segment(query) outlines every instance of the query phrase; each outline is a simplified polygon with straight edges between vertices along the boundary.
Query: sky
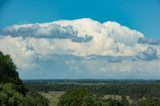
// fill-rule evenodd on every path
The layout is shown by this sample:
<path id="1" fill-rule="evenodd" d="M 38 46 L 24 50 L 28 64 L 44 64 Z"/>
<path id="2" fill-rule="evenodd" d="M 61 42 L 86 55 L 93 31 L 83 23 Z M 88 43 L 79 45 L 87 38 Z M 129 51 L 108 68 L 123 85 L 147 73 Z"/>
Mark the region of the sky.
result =
<path id="1" fill-rule="evenodd" d="M 5 54 L 10 54 L 18 69 L 17 69 L 22 79 L 160 79 L 160 29 L 160 1 L 158 0 L 81 0 L 0 0 L 0 50 Z"/>

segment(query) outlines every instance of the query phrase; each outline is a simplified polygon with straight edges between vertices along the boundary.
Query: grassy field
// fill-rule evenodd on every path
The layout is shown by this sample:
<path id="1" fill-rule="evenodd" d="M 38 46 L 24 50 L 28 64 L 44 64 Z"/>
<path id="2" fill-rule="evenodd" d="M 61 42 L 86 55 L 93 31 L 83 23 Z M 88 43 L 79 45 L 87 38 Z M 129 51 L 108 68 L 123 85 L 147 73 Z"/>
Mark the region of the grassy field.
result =
<path id="1" fill-rule="evenodd" d="M 116 100 L 121 101 L 122 100 L 122 96 L 116 95 L 104 95 L 103 100 L 111 98 Z M 133 103 L 133 100 L 128 96 L 126 96 L 126 98 L 129 103 L 129 104 Z"/>
<path id="2" fill-rule="evenodd" d="M 49 99 L 50 103 L 50 106 L 57 106 L 58 100 L 59 102 L 59 97 L 64 94 L 64 92 L 58 91 L 50 91 L 52 92 L 45 93 L 41 93 L 42 95 L 48 99 Z"/>

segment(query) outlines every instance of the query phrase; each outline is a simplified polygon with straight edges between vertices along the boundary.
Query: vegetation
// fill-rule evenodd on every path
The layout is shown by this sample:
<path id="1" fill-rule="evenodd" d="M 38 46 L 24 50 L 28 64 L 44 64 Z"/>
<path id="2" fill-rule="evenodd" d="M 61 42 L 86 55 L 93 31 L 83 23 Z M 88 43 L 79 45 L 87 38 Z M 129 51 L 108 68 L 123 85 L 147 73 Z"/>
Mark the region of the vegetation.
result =
<path id="1" fill-rule="evenodd" d="M 7 84 L 1 84 L 0 87 L 0 106 L 48 106 L 48 100 L 41 96 L 42 95 L 36 94 L 28 94 L 25 96 L 22 95 L 22 93 L 18 92 L 15 85 L 10 83 L 5 83 Z"/>
<path id="2" fill-rule="evenodd" d="M 58 106 L 100 106 L 100 102 L 99 102 L 97 97 L 91 93 L 89 92 L 85 89 L 75 89 L 70 91 L 69 91 L 63 95 L 61 96 L 59 101 Z"/>
<path id="3" fill-rule="evenodd" d="M 11 83 L 16 85 L 16 89 L 24 95 L 26 94 L 24 93 L 28 91 L 27 90 L 24 86 L 24 85 L 21 80 L 20 80 L 17 72 L 16 71 L 16 67 L 14 63 L 13 64 L 12 60 L 9 55 L 3 55 L 2 51 L 1 53 L 0 51 L 0 83 Z"/>
<path id="4" fill-rule="evenodd" d="M 67 91 L 73 89 L 80 88 L 84 88 L 100 97 L 103 97 L 105 95 L 120 95 L 129 96 L 133 99 L 138 99 L 144 97 L 155 97 L 160 98 L 160 83 L 126 83 L 113 83 L 97 84 L 93 84 L 75 83 L 74 84 L 70 83 L 51 83 L 51 84 L 46 81 L 47 82 L 43 82 L 31 81 L 29 82 L 25 82 L 25 85 L 31 90 L 29 91 L 36 92 L 41 92 L 58 91 Z"/>
<path id="5" fill-rule="evenodd" d="M 59 101 L 58 106 L 131 106 L 131 103 L 130 105 L 128 101 L 125 97 L 125 96 L 120 99 L 120 100 L 109 98 L 107 99 L 99 98 L 95 95 L 91 93 L 85 89 L 76 89 L 68 91 L 63 95 L 61 96 Z M 135 104 L 134 106 L 136 106 Z"/>
<path id="6" fill-rule="evenodd" d="M 140 106 L 160 106 L 160 99 L 156 98 L 148 98 L 146 99 L 142 99 L 140 102 Z"/>
<path id="7" fill-rule="evenodd" d="M 107 83 L 101 83 L 99 80 L 100 84 L 93 82 L 93 84 L 90 80 L 89 84 L 86 80 L 87 83 L 83 83 L 85 82 L 84 79 L 82 84 L 79 80 L 77 84 L 77 82 L 72 80 L 71 82 L 64 80 L 54 80 L 50 81 L 46 80 L 32 80 L 30 81 L 24 81 L 27 87 L 33 92 L 45 92 L 46 95 L 50 95 L 51 90 L 52 91 L 65 92 L 69 91 L 70 92 L 74 89 L 85 89 L 89 91 L 94 95 L 96 95 L 97 100 L 101 103 L 101 106 L 157 106 L 157 105 L 160 101 L 160 85 L 159 81 L 141 81 L 135 82 L 137 81 L 123 82 L 118 82 L 117 80 L 117 84 L 115 81 L 107 81 Z M 63 98 L 60 98 L 60 102 L 61 100 Z M 70 97 L 68 96 L 68 98 L 72 98 Z M 51 101 L 53 100 L 51 99 L 50 99 Z M 154 97 L 154 101 L 153 99 Z"/>
<path id="8" fill-rule="evenodd" d="M 16 67 L 9 55 L 4 55 L 4 54 L 0 52 L 0 106 L 48 106 L 48 100 L 39 94 L 35 93 L 36 94 L 31 94 L 26 88 L 23 83 L 19 78 L 18 73 L 16 71 Z"/>

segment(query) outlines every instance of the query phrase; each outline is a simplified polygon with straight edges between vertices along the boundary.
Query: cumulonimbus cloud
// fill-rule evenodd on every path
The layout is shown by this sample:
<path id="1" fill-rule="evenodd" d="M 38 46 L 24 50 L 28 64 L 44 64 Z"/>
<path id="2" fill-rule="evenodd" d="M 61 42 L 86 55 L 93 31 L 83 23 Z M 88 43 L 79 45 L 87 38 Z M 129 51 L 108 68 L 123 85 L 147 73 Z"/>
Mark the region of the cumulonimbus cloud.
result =
<path id="1" fill-rule="evenodd" d="M 104 23 L 99 22 L 88 18 L 83 19 L 71 20 L 64 20 L 56 21 L 48 23 L 41 23 L 31 24 L 15 25 L 9 26 L 5 28 L 0 31 L 0 50 L 5 53 L 11 55 L 18 66 L 22 68 L 27 67 L 34 63 L 36 64 L 38 60 L 39 61 L 44 60 L 48 57 L 51 57 L 57 55 L 71 55 L 79 57 L 83 57 L 85 59 L 101 61 L 105 57 L 107 62 L 118 62 L 117 64 L 125 60 L 130 61 L 136 60 L 137 61 L 141 60 L 144 61 L 150 61 L 159 59 L 160 55 L 160 48 L 158 40 L 148 40 L 144 37 L 143 33 L 131 29 L 125 26 L 123 26 L 118 23 L 109 21 Z"/>
<path id="2" fill-rule="evenodd" d="M 42 51 L 44 49 L 50 54 L 52 53 L 55 54 L 55 52 L 60 53 L 61 51 L 68 54 L 78 55 L 85 56 L 96 54 L 97 55 L 128 55 L 133 55 L 136 53 L 132 49 L 137 43 L 140 38 L 143 38 L 143 34 L 135 30 L 132 30 L 115 22 L 106 22 L 102 24 L 96 21 L 89 19 L 79 19 L 77 20 L 70 20 L 57 21 L 49 23 L 39 24 L 33 24 L 15 25 L 7 27 L 1 31 L 3 35 L 9 35 L 14 38 L 17 37 L 23 37 L 26 42 L 26 38 L 27 39 L 29 47 L 34 49 L 37 52 L 42 52 L 37 49 L 41 46 Z M 47 50 L 44 48 L 49 48 Z"/>

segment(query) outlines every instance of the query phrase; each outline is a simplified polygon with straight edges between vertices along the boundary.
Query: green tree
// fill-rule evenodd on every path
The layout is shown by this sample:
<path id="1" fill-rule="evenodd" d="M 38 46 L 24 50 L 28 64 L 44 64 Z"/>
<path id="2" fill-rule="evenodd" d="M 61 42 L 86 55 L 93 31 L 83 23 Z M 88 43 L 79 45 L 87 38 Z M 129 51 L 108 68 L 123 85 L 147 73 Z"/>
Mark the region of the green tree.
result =
<path id="1" fill-rule="evenodd" d="M 9 55 L 4 55 L 4 54 L 0 52 L 0 106 L 48 106 L 48 100 L 39 94 L 30 94 L 26 89 L 24 86 L 23 82 L 19 79 L 18 73 L 16 71 L 16 67 Z"/>
<path id="2" fill-rule="evenodd" d="M 18 72 L 16 70 L 16 66 L 13 62 L 9 55 L 4 55 L 1 51 L 0 53 L 0 83 L 13 83 L 17 86 L 16 89 L 21 92 L 21 93 L 25 95 L 25 94 L 27 90 L 24 86 L 22 81 L 19 79 Z"/>
<path id="3" fill-rule="evenodd" d="M 28 94 L 25 96 L 21 93 L 16 90 L 16 86 L 15 85 L 10 83 L 5 83 L 7 84 L 0 84 L 0 106 L 49 106 L 48 103 L 49 103 L 48 99 L 44 98 L 42 95 L 38 94 Z"/>
<path id="4" fill-rule="evenodd" d="M 67 92 L 65 94 L 61 96 L 59 101 L 58 106 L 100 106 L 100 102 L 98 100 L 96 96 L 89 92 L 85 89 L 81 89 L 77 88 L 78 89 L 74 89 Z"/>
<path id="5" fill-rule="evenodd" d="M 5 83 L 7 84 L 0 84 L 0 105 L 5 106 L 19 106 L 19 104 L 21 104 L 23 100 L 23 95 L 19 92 L 16 90 L 16 86 L 15 85 L 10 83 Z"/>
<path id="6" fill-rule="evenodd" d="M 124 105 L 119 101 L 112 99 L 106 99 L 108 100 L 104 100 L 102 103 L 102 106 L 126 106 Z M 129 106 L 129 105 L 128 104 L 128 106 Z"/>
<path id="7" fill-rule="evenodd" d="M 160 106 L 160 100 L 157 98 L 148 98 L 146 99 L 142 99 L 140 102 L 140 106 Z"/>

